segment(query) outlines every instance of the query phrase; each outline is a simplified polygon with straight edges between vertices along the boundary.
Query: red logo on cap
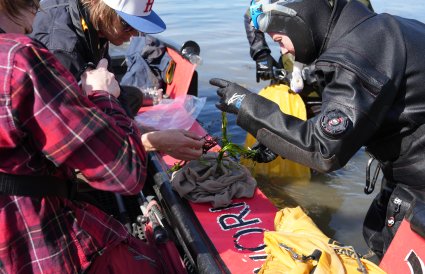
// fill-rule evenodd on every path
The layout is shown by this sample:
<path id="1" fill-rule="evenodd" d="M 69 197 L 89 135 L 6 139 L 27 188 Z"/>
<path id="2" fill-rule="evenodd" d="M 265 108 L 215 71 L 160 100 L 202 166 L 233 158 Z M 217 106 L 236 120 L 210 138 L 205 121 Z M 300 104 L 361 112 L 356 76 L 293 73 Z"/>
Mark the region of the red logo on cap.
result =
<path id="1" fill-rule="evenodd" d="M 154 2 L 154 0 L 148 0 L 146 4 L 146 6 L 144 12 L 151 12 Z"/>

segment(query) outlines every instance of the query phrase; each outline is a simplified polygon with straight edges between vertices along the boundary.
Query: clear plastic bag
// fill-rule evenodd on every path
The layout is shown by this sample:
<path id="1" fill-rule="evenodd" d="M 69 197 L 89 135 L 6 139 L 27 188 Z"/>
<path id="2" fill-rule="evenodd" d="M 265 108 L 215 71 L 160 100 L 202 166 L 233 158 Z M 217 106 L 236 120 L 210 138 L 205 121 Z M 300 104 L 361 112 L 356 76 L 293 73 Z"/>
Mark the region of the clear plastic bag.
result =
<path id="1" fill-rule="evenodd" d="M 147 128 L 153 128 L 158 130 L 173 129 L 182 129 L 189 130 L 192 126 L 206 102 L 206 97 L 197 97 L 190 95 L 178 97 L 175 99 L 162 99 L 160 103 L 152 107 L 148 110 L 137 115 L 135 119 L 139 126 Z"/>

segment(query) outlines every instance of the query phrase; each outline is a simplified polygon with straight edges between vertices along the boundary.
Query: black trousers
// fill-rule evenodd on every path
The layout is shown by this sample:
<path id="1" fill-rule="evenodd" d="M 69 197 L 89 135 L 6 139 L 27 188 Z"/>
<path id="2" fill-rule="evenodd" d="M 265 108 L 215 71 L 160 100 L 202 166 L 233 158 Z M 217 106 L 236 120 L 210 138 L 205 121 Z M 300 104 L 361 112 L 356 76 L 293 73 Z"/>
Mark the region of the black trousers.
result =
<path id="1" fill-rule="evenodd" d="M 385 247 L 388 247 L 392 239 L 387 239 L 386 234 L 383 230 L 385 229 L 386 223 L 387 208 L 388 206 L 389 200 L 394 188 L 394 186 L 390 184 L 384 179 L 382 181 L 380 193 L 376 196 L 371 205 L 366 215 L 363 225 L 363 235 L 366 242 L 369 247 L 376 255 L 381 260 L 385 251 Z"/>

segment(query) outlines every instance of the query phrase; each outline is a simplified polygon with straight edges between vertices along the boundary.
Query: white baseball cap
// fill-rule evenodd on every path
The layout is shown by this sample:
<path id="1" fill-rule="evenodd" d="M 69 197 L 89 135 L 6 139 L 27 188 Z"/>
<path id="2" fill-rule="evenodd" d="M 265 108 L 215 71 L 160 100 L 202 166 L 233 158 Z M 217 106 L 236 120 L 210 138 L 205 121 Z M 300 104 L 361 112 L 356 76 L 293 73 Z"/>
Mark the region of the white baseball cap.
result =
<path id="1" fill-rule="evenodd" d="M 162 20 L 152 9 L 155 0 L 103 0 L 104 3 L 115 10 L 120 17 L 127 22 L 130 26 L 139 31 L 145 33 L 152 34 L 161 32 L 166 29 L 166 25 Z"/>

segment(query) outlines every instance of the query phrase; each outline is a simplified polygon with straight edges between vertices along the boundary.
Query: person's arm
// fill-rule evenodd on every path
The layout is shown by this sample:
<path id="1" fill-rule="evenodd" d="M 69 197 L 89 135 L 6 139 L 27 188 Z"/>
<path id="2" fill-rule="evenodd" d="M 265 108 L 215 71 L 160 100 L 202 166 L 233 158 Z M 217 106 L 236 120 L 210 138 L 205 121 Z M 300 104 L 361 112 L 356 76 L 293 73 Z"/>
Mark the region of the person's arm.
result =
<path id="1" fill-rule="evenodd" d="M 182 160 L 190 160 L 197 159 L 201 156 L 203 152 L 202 148 L 204 143 L 204 139 L 197 134 L 189 131 L 178 129 L 167 130 L 155 131 L 149 132 L 142 135 L 142 142 L 144 147 L 146 151 L 160 151 L 173 157 L 174 158 Z"/>
<path id="2" fill-rule="evenodd" d="M 267 44 L 263 33 L 255 29 L 251 22 L 251 18 L 248 9 L 244 17 L 244 22 L 247 36 L 250 47 L 250 54 L 253 59 L 256 63 L 256 81 L 260 83 L 260 80 L 269 80 L 273 79 L 274 75 L 274 67 L 278 67 L 278 64 L 271 55 L 271 51 Z"/>
<path id="3" fill-rule="evenodd" d="M 373 135 L 381 123 L 393 99 L 395 93 L 387 77 L 373 68 L 364 68 L 364 75 L 355 74 L 340 64 L 322 62 L 317 64 L 316 68 L 322 73 L 324 79 L 330 79 L 323 91 L 323 102 L 320 115 L 305 121 L 299 119 L 281 112 L 278 105 L 256 94 L 250 94 L 245 97 L 238 112 L 237 124 L 253 135 L 260 142 L 276 153 L 287 159 L 297 162 L 323 172 L 329 172 L 340 168 L 345 165 L 348 161 Z"/>
<path id="4" fill-rule="evenodd" d="M 23 48 L 16 57 L 14 65 L 20 69 L 12 76 L 13 80 L 22 84 L 22 90 L 27 92 L 17 115 L 22 127 L 29 133 L 36 147 L 52 162 L 58 167 L 65 166 L 71 169 L 78 169 L 93 187 L 103 190 L 112 191 L 124 194 L 135 194 L 142 188 L 146 175 L 146 154 L 141 143 L 141 136 L 134 122 L 127 116 L 116 98 L 106 91 L 96 90 L 91 91 L 89 98 L 83 95 L 74 78 L 46 49 L 35 46 L 29 46 Z"/>
<path id="5" fill-rule="evenodd" d="M 244 24 L 247 37 L 250 48 L 250 55 L 254 61 L 255 60 L 261 55 L 268 54 L 272 53 L 267 43 L 263 32 L 259 31 L 255 29 L 251 22 L 251 17 L 248 9 L 244 15 Z"/>

